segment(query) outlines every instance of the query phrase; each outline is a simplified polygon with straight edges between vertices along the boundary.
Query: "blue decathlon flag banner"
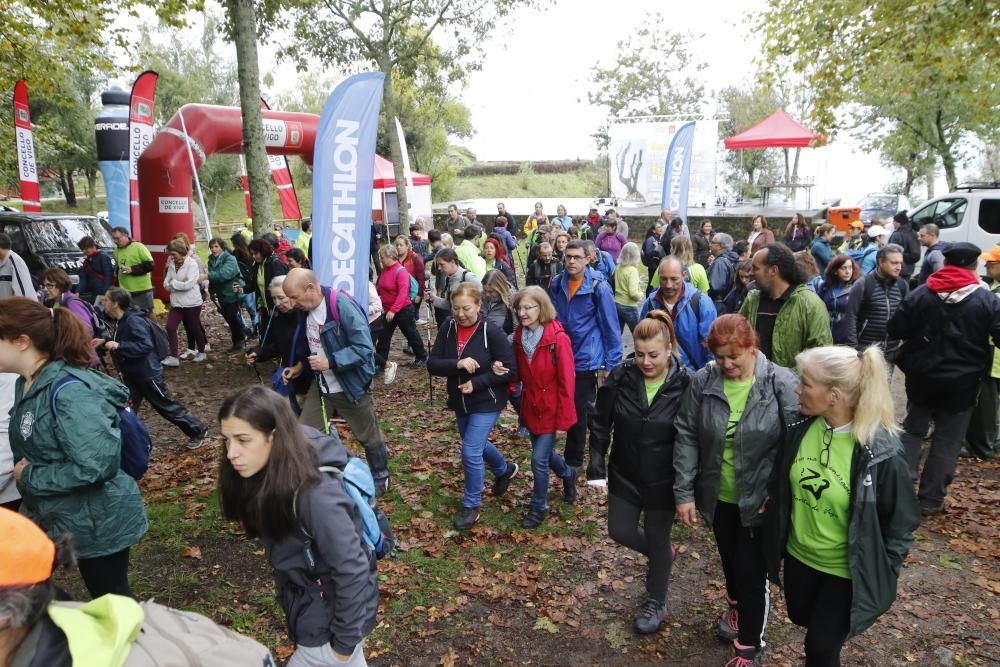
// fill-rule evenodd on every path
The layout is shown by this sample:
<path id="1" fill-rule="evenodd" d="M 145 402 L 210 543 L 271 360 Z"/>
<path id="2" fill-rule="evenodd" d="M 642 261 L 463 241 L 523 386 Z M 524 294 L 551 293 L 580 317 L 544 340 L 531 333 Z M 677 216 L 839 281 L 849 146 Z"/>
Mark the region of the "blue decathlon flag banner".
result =
<path id="1" fill-rule="evenodd" d="M 664 172 L 663 189 L 661 199 L 662 207 L 676 212 L 679 217 L 687 224 L 687 214 L 690 171 L 695 131 L 695 122 L 691 121 L 683 125 L 675 134 L 672 140 L 667 154 Z"/>
<path id="2" fill-rule="evenodd" d="M 344 289 L 363 305 L 368 303 L 369 265 L 372 216 L 372 197 L 376 139 L 384 78 L 384 73 L 363 73 L 346 78 L 332 92 L 322 111 L 315 141 L 313 168 L 313 265 L 321 284 L 336 289 Z"/>

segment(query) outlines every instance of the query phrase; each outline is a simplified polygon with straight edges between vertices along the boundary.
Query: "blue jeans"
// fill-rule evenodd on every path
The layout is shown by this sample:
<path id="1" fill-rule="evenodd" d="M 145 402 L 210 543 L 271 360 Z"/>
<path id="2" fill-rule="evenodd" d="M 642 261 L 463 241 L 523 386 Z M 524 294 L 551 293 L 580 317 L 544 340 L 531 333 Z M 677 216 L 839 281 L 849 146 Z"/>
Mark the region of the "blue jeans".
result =
<path id="1" fill-rule="evenodd" d="M 538 434 L 531 434 L 532 451 L 533 494 L 530 504 L 531 508 L 542 512 L 546 511 L 550 469 L 561 478 L 570 477 L 572 473 L 562 457 L 554 451 L 555 439 L 555 433 Z"/>
<path id="2" fill-rule="evenodd" d="M 489 465 L 495 477 L 502 476 L 507 470 L 507 463 L 503 456 L 489 440 L 489 435 L 499 416 L 499 412 L 465 414 L 456 412 L 457 426 L 462 439 L 462 460 L 465 476 L 462 503 L 463 508 L 478 508 L 481 504 L 481 495 L 484 487 L 485 469 L 484 462 Z"/>
<path id="3" fill-rule="evenodd" d="M 256 296 L 254 292 L 244 293 L 242 304 L 247 311 L 251 319 L 251 322 L 254 328 L 259 324 L 259 316 L 256 307 Z"/>
<path id="4" fill-rule="evenodd" d="M 633 332 L 638 323 L 639 310 L 634 307 L 626 306 L 616 303 L 616 307 L 619 323 L 627 327 L 630 333 Z"/>

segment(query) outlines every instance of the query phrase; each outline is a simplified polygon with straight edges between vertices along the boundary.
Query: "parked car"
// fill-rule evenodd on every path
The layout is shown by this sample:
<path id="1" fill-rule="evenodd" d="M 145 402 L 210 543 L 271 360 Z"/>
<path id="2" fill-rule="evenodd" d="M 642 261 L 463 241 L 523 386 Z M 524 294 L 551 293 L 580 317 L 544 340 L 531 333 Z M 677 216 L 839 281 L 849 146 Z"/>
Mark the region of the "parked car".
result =
<path id="1" fill-rule="evenodd" d="M 973 183 L 960 186 L 956 191 L 933 199 L 914 210 L 910 217 L 914 228 L 918 230 L 923 224 L 932 223 L 938 226 L 941 240 L 949 242 L 969 241 L 985 251 L 1000 243 L 1000 183 Z"/>
<path id="2" fill-rule="evenodd" d="M 871 193 L 860 200 L 856 208 L 861 208 L 860 217 L 861 221 L 867 226 L 876 218 L 881 218 L 889 222 L 898 211 L 906 211 L 910 209 L 910 203 L 905 195 L 886 193 Z"/>
<path id="3" fill-rule="evenodd" d="M 85 257 L 76 244 L 83 236 L 91 236 L 101 250 L 110 252 L 114 247 L 107 224 L 103 224 L 95 217 L 78 215 L 42 214 L 2 211 L 0 215 L 0 231 L 11 236 L 13 250 L 24 259 L 32 275 L 37 277 L 46 268 L 57 267 L 67 271 L 74 285 L 79 282 L 79 272 Z"/>

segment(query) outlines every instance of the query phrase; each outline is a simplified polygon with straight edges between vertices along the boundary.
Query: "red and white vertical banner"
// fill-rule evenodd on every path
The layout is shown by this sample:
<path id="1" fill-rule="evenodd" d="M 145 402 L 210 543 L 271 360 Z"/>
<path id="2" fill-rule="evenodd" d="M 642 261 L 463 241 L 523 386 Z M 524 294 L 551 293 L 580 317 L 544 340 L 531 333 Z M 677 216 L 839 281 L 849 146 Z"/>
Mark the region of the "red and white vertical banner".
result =
<path id="1" fill-rule="evenodd" d="M 241 178 L 243 190 L 245 198 L 246 214 L 248 218 L 252 218 L 252 211 L 250 194 L 245 159 L 242 153 L 239 156 L 241 172 Z"/>
<path id="2" fill-rule="evenodd" d="M 278 194 L 282 210 L 283 218 L 299 220 L 302 216 L 287 161 L 285 155 L 272 155 L 268 154 L 269 165 Z M 262 109 L 270 110 L 269 104 L 262 96 L 260 102 Z"/>
<path id="3" fill-rule="evenodd" d="M 25 80 L 18 80 L 15 86 L 13 108 L 13 115 L 15 131 L 22 205 L 23 212 L 41 212 L 39 185 L 29 108 L 27 86 Z"/>
<path id="4" fill-rule="evenodd" d="M 147 70 L 140 74 L 132 87 L 129 122 L 129 147 L 131 234 L 138 239 L 139 226 L 138 163 L 139 157 L 152 140 L 153 136 L 154 107 L 155 91 L 158 74 L 154 71 Z"/>

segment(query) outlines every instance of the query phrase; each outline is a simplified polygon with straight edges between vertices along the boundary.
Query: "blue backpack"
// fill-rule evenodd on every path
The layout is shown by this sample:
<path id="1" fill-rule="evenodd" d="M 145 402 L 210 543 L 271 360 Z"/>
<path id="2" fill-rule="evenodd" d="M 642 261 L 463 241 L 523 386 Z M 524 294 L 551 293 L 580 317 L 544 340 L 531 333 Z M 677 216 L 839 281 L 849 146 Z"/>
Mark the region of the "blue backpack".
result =
<path id="1" fill-rule="evenodd" d="M 148 429 L 138 415 L 127 406 L 118 411 L 119 423 L 121 438 L 121 451 L 120 468 L 127 474 L 137 481 L 143 477 L 148 468 L 152 444 Z M 56 399 L 60 390 L 67 385 L 73 383 L 80 383 L 87 384 L 82 380 L 70 374 L 61 378 L 54 383 L 50 393 L 50 410 L 54 420 L 56 416 Z"/>

